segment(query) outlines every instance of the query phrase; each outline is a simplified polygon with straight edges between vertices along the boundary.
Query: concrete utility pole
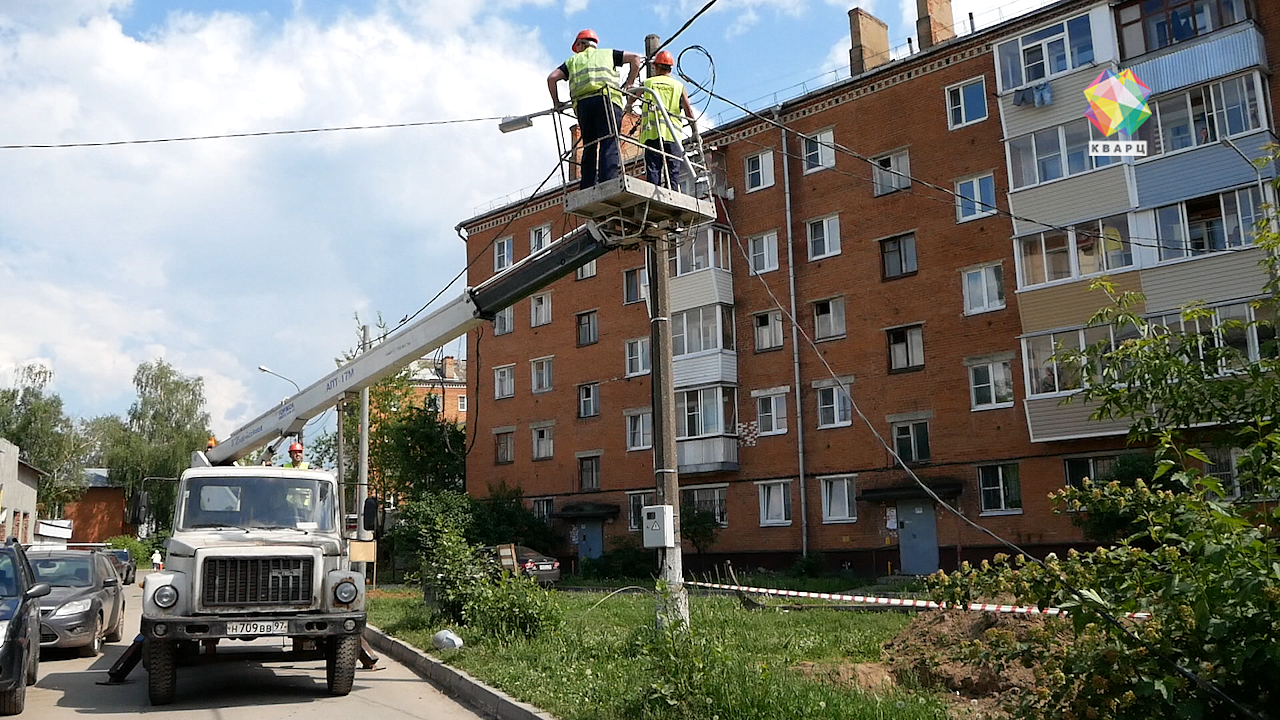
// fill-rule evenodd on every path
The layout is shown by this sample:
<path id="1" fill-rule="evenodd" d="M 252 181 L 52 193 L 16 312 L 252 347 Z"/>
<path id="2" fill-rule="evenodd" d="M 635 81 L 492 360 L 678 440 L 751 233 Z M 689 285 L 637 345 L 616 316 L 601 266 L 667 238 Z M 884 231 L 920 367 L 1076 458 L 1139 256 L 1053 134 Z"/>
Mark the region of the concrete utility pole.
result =
<path id="1" fill-rule="evenodd" d="M 664 627 L 676 622 L 689 626 L 688 598 L 684 587 L 680 524 L 680 499 L 676 434 L 669 290 L 669 269 L 664 248 L 655 240 L 647 244 L 646 255 L 651 323 L 650 344 L 654 462 L 657 504 L 671 505 L 673 509 L 674 548 L 659 548 L 659 580 L 667 586 L 668 596 L 658 595 L 656 615 L 658 627 Z M 646 56 L 650 57 L 656 53 L 661 38 L 652 34 L 645 37 Z M 646 69 L 651 71 L 651 66 L 647 61 Z"/>
<path id="2" fill-rule="evenodd" d="M 365 529 L 363 519 L 364 505 L 368 495 L 369 420 L 369 407 L 370 401 L 369 390 L 367 386 L 361 389 L 360 398 L 360 426 L 358 482 L 356 503 L 357 523 L 358 528 L 357 539 L 361 541 L 372 540 L 371 531 Z M 362 328 L 362 352 L 368 352 L 370 348 L 370 328 L 365 324 Z M 365 563 L 359 563 L 359 572 L 365 572 Z"/>
<path id="3" fill-rule="evenodd" d="M 336 475 L 340 493 L 339 499 L 340 513 L 343 525 L 343 532 L 345 533 L 346 516 L 350 511 L 348 504 L 346 492 L 346 475 L 344 465 L 346 455 L 344 449 L 345 434 L 343 429 L 346 406 L 345 397 L 340 398 L 336 406 L 337 421 L 336 468 Z"/>

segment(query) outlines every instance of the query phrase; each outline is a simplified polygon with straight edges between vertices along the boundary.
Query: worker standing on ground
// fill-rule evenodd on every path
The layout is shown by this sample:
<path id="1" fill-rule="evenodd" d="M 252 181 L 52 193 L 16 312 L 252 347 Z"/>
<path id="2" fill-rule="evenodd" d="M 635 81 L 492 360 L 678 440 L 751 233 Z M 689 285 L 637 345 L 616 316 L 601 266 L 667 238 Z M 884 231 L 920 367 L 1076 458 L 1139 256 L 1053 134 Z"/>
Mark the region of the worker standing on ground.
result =
<path id="1" fill-rule="evenodd" d="M 681 142 L 682 138 L 683 118 L 688 117 L 691 129 L 696 134 L 696 126 L 693 110 L 683 83 L 670 76 L 675 61 L 671 53 L 665 50 L 657 53 L 653 61 L 654 74 L 643 82 L 644 86 L 652 90 L 671 121 L 675 131 L 665 122 L 653 96 L 646 93 L 642 100 L 643 104 L 640 140 L 646 145 L 645 156 L 646 178 L 650 183 L 675 189 L 679 188 L 683 151 Z M 664 158 L 668 182 L 663 182 L 663 172 Z"/>
<path id="2" fill-rule="evenodd" d="M 558 96 L 558 81 L 568 80 L 571 100 L 578 123 L 582 145 L 580 188 L 584 189 L 619 175 L 620 155 L 617 138 L 622 118 L 623 97 L 621 89 L 631 87 L 637 80 L 643 58 L 636 53 L 598 48 L 598 37 L 594 31 L 587 29 L 579 32 L 572 46 L 574 55 L 547 77 L 548 88 L 555 108 L 564 107 Z M 619 86 L 617 68 L 625 64 L 630 65 L 626 82 Z"/>
<path id="3" fill-rule="evenodd" d="M 295 442 L 289 446 L 288 454 L 290 458 L 289 462 L 285 463 L 282 467 L 289 469 L 310 469 L 309 463 L 302 460 L 303 454 L 303 444 Z"/>

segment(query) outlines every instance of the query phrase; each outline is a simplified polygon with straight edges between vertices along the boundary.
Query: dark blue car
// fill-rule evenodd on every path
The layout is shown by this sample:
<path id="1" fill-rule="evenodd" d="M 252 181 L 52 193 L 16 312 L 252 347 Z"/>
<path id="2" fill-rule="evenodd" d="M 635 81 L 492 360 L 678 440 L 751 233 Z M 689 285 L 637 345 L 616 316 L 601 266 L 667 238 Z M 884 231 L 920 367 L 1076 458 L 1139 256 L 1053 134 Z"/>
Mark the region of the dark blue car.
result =
<path id="1" fill-rule="evenodd" d="M 39 655 L 39 628 L 40 622 L 39 599 L 49 594 L 50 586 L 44 583 L 38 583 L 17 538 L 10 538 L 0 549 L 0 715 L 18 715 L 24 710 L 26 686 L 37 681 Z"/>

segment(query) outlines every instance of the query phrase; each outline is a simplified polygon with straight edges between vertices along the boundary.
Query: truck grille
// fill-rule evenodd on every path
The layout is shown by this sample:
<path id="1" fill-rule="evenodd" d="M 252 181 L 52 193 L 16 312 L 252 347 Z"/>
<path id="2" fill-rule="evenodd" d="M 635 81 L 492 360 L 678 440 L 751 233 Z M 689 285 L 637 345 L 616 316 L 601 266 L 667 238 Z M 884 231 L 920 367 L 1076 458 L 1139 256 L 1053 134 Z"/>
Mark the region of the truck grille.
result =
<path id="1" fill-rule="evenodd" d="M 204 559 L 202 602 L 204 606 L 310 605 L 312 599 L 313 558 L 308 557 L 259 557 L 249 558 L 229 557 Z"/>

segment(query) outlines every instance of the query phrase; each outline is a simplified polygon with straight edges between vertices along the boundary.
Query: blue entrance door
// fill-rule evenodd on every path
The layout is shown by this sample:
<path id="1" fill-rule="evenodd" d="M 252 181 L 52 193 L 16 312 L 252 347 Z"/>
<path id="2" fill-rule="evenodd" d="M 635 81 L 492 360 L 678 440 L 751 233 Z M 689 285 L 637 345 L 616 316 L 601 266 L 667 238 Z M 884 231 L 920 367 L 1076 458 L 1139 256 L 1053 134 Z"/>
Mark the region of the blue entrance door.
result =
<path id="1" fill-rule="evenodd" d="M 599 520 L 584 520 L 579 527 L 578 548 L 578 554 L 580 558 L 588 558 L 592 559 L 599 558 L 603 553 L 603 522 Z"/>
<path id="2" fill-rule="evenodd" d="M 901 500 L 897 502 L 901 570 L 903 574 L 922 575 L 933 573 L 939 569 L 939 558 L 933 502 L 927 498 L 919 500 Z"/>

